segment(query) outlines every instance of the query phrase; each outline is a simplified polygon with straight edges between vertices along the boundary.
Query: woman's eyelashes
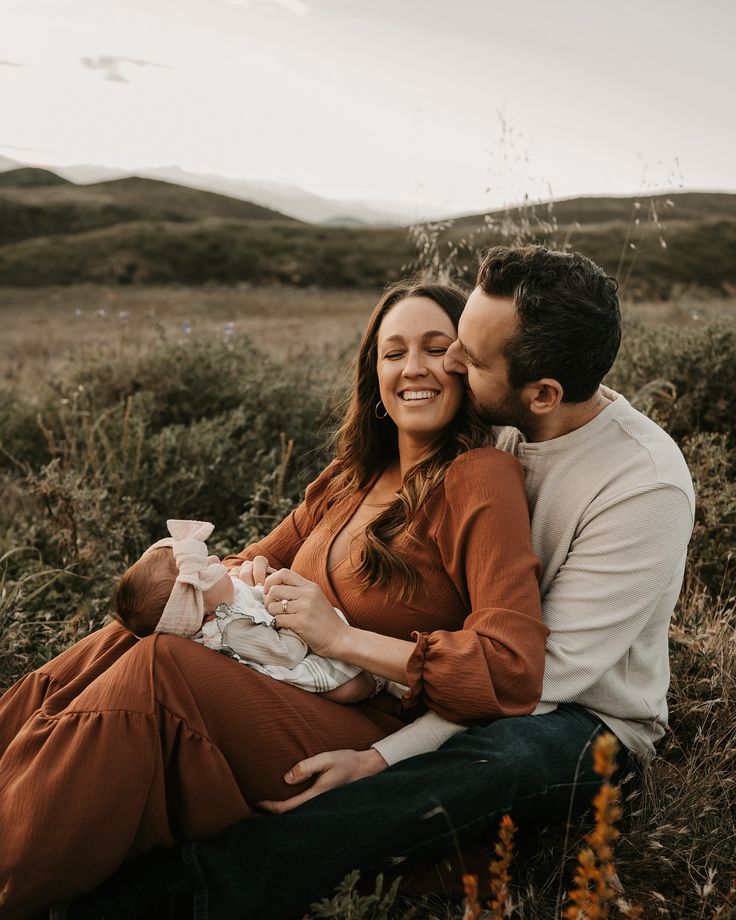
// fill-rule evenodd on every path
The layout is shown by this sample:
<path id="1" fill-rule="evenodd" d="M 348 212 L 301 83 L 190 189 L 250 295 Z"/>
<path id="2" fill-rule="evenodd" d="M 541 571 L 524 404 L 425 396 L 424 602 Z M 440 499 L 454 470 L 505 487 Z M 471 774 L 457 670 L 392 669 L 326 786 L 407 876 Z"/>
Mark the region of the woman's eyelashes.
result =
<path id="1" fill-rule="evenodd" d="M 443 356 L 447 351 L 449 346 L 434 346 L 426 350 L 427 354 L 434 356 Z M 393 351 L 383 355 L 384 360 L 397 360 L 405 355 L 405 351 Z"/>

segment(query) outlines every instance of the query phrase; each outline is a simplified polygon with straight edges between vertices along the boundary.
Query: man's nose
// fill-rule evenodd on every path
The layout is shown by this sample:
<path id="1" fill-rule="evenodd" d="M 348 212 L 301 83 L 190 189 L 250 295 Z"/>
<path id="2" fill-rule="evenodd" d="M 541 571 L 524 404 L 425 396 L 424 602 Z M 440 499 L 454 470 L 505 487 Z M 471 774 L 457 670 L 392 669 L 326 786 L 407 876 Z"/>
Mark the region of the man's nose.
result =
<path id="1" fill-rule="evenodd" d="M 460 374 L 467 374 L 467 368 L 461 347 L 458 339 L 450 345 L 444 356 L 443 365 L 446 372 Z"/>

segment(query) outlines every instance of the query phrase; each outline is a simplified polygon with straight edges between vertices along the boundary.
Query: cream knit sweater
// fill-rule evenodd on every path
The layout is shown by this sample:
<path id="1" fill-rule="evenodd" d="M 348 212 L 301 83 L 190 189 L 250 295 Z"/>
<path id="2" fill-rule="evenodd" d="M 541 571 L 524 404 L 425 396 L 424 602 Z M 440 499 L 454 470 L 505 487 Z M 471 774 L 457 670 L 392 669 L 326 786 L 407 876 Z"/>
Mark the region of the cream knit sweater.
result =
<path id="1" fill-rule="evenodd" d="M 524 468 L 532 521 L 532 543 L 543 564 L 541 587 L 544 620 L 549 629 L 542 699 L 533 714 L 552 712 L 562 702 L 577 702 L 598 716 L 633 754 L 647 761 L 667 724 L 666 692 L 669 684 L 668 625 L 680 590 L 694 515 L 695 501 L 691 478 L 683 457 L 670 436 L 616 393 L 605 391 L 614 401 L 583 427 L 558 438 L 536 443 L 526 442 L 515 428 L 496 429 L 497 447 L 515 453 Z M 459 729 L 430 712 L 421 719 L 374 745 L 389 764 L 436 747 Z"/>

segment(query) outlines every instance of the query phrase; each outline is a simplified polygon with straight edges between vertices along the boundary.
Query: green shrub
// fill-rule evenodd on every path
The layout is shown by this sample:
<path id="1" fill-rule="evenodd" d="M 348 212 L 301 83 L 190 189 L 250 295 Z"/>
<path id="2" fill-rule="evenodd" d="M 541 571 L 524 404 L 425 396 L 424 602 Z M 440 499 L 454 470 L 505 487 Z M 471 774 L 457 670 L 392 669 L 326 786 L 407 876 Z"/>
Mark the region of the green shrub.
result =
<path id="1" fill-rule="evenodd" d="M 14 466 L 16 458 L 28 460 L 37 464 L 49 459 L 47 447 L 41 429 L 36 422 L 38 409 L 28 400 L 21 397 L 11 389 L 0 386 L 0 470 Z"/>
<path id="2" fill-rule="evenodd" d="M 728 436 L 729 443 L 736 444 L 736 387 L 733 382 L 736 365 L 736 321 L 723 319 L 704 326 L 695 326 L 684 330 L 671 327 L 646 328 L 635 323 L 625 330 L 621 351 L 607 382 L 626 396 L 665 427 L 677 441 L 698 432 L 720 432 Z"/>
<path id="3" fill-rule="evenodd" d="M 699 433 L 685 440 L 681 446 L 692 475 L 696 494 L 696 516 L 689 548 L 689 555 L 685 587 L 706 588 L 711 596 L 725 606 L 733 606 L 736 596 L 736 561 L 733 557 L 736 549 L 736 451 L 730 447 L 726 436 L 722 434 Z"/>
<path id="4" fill-rule="evenodd" d="M 227 341 L 206 340 L 160 346 L 151 352 L 131 359 L 104 353 L 64 374 L 43 390 L 35 405 L 21 399 L 0 401 L 0 437 L 5 448 L 1 473 L 8 500 L 0 509 L 0 551 L 21 545 L 35 547 L 46 567 L 65 571 L 62 596 L 17 596 L 22 619 L 33 614 L 43 619 L 51 602 L 55 605 L 54 619 L 74 618 L 84 611 L 80 624 L 99 623 L 108 608 L 112 586 L 127 564 L 164 533 L 168 517 L 211 519 L 217 525 L 212 545 L 216 552 L 234 551 L 271 529 L 302 496 L 305 485 L 324 464 L 325 404 L 320 369 L 300 360 L 285 368 L 274 365 L 244 338 Z M 28 559 L 12 556 L 4 567 L 7 584 L 16 586 L 28 572 Z"/>
<path id="5" fill-rule="evenodd" d="M 225 283 L 246 281 L 257 284 L 279 283 L 302 286 L 379 288 L 397 276 L 412 251 L 404 229 L 325 227 L 282 221 L 251 221 L 210 218 L 184 223 L 138 220 L 81 232 L 35 237 L 0 246 L 0 285 L 27 286 L 89 282 L 113 284 L 160 283 L 201 284 L 210 281 Z"/>
<path id="6" fill-rule="evenodd" d="M 397 901 L 400 879 L 396 879 L 385 891 L 383 878 L 380 874 L 376 879 L 372 893 L 364 894 L 357 888 L 360 877 L 359 871 L 352 871 L 336 888 L 333 898 L 325 898 L 311 906 L 309 913 L 305 916 L 305 920 L 339 920 L 339 918 L 359 918 L 363 920 L 405 920 L 414 915 L 414 911 L 401 909 Z"/>

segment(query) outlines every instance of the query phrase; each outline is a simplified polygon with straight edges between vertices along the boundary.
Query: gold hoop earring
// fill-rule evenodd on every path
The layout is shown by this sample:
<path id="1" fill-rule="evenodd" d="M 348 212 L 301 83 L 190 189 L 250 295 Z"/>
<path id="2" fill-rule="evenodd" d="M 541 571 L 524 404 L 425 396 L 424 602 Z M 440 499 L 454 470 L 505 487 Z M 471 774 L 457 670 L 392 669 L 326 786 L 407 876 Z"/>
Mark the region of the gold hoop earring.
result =
<path id="1" fill-rule="evenodd" d="M 383 405 L 380 399 L 379 399 L 374 408 L 374 414 L 377 419 L 381 420 L 385 419 L 388 415 L 387 411 L 384 406 L 384 414 L 382 415 L 379 414 L 379 407 Z"/>

